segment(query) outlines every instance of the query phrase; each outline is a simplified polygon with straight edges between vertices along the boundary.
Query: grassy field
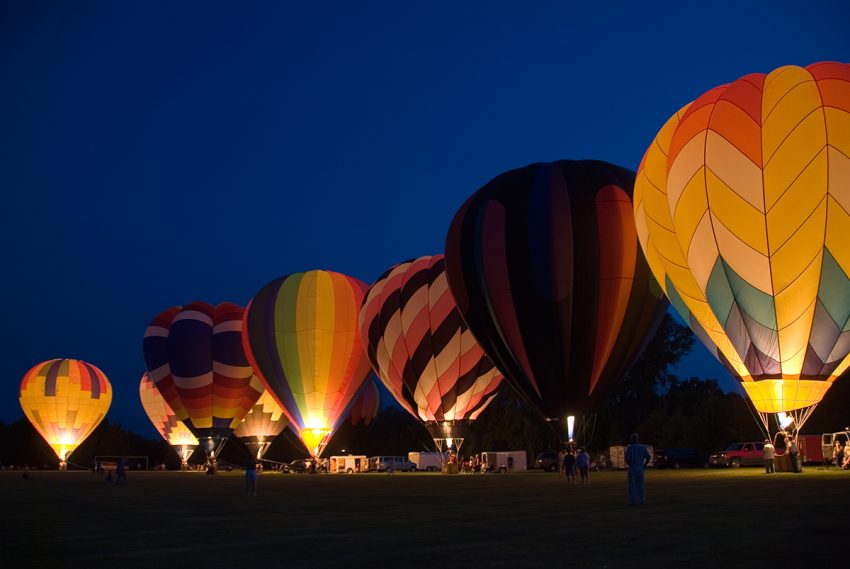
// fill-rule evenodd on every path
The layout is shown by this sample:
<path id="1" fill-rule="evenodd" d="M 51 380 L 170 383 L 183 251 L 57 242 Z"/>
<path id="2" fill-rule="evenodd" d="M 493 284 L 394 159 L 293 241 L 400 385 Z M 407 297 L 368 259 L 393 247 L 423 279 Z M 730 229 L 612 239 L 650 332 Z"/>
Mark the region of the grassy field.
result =
<path id="1" fill-rule="evenodd" d="M 850 473 L 809 468 L 802 474 L 764 475 L 760 469 L 648 471 L 646 507 L 628 507 L 625 472 L 594 473 L 590 487 L 568 486 L 558 474 L 528 473 L 446 476 L 437 474 L 285 475 L 267 472 L 260 476 L 257 497 L 245 497 L 243 475 L 233 472 L 208 477 L 200 473 L 129 473 L 129 484 L 117 487 L 85 472 L 39 472 L 29 481 L 18 472 L 0 472 L 0 506 L 4 529 L 0 535 L 0 567 L 19 567 L 217 567 L 453 567 L 708 567 L 722 564 L 734 567 L 777 567 L 793 561 L 807 568 L 820 560 L 832 566 L 837 560 L 836 544 L 845 551 L 850 504 Z"/>

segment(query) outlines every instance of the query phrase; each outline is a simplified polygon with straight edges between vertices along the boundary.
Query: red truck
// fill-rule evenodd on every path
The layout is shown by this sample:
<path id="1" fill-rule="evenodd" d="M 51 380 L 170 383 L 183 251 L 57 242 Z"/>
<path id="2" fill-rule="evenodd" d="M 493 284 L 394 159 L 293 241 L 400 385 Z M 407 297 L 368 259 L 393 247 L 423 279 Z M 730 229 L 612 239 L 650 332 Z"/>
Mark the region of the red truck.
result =
<path id="1" fill-rule="evenodd" d="M 731 444 L 726 450 L 720 452 L 712 453 L 709 458 L 709 462 L 710 466 L 725 466 L 736 468 L 743 466 L 755 466 L 764 464 L 763 455 L 764 441 L 753 441 L 751 442 L 740 442 Z"/>

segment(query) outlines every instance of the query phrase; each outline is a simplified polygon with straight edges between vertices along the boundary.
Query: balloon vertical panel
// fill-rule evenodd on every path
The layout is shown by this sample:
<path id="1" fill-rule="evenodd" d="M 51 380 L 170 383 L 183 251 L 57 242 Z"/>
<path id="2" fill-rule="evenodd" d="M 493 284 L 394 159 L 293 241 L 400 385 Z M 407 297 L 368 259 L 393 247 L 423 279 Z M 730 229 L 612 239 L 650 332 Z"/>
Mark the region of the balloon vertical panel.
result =
<path id="1" fill-rule="evenodd" d="M 449 284 L 466 322 L 488 355 L 505 374 L 507 381 L 539 408 L 548 419 L 592 412 L 604 399 L 641 352 L 663 316 L 667 304 L 638 249 L 633 218 L 629 214 L 634 174 L 620 167 L 597 161 L 565 161 L 535 164 L 499 175 L 471 196 L 455 215 L 447 235 L 446 258 Z"/>

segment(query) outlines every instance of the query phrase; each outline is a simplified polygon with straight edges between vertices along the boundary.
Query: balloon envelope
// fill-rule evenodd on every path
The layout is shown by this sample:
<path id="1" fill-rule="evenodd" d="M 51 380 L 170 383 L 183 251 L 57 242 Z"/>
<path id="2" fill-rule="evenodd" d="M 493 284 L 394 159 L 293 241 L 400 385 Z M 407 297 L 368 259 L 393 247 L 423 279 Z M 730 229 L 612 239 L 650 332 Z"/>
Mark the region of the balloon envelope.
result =
<path id="1" fill-rule="evenodd" d="M 634 175 L 629 171 L 602 161 L 564 161 L 536 164 L 502 174 L 474 193 L 454 216 L 446 243 L 446 263 L 449 285 L 463 317 L 489 357 L 505 375 L 507 381 L 539 408 L 545 417 L 562 421 L 568 416 L 592 412 L 638 356 L 662 319 L 667 305 L 638 248 L 631 203 Z"/>
<path id="2" fill-rule="evenodd" d="M 644 156 L 636 184 L 634 213 L 642 247 L 651 266 L 672 303 L 708 347 L 739 378 L 757 410 L 767 414 L 803 409 L 820 401 L 833 381 L 850 366 L 850 157 L 850 65 L 826 62 L 803 67 L 787 66 L 766 74 L 752 74 L 707 92 L 668 120 Z"/>
<path id="3" fill-rule="evenodd" d="M 262 459 L 263 455 L 273 441 L 286 427 L 289 421 L 283 410 L 277 403 L 274 398 L 267 390 L 263 390 L 262 395 L 241 422 L 234 430 L 234 434 L 247 446 L 254 451 L 258 459 Z"/>
<path id="4" fill-rule="evenodd" d="M 366 380 L 363 384 L 355 397 L 351 407 L 350 417 L 352 425 L 357 425 L 361 423 L 368 425 L 374 420 L 377 415 L 380 408 L 380 392 L 378 387 L 374 380 Z"/>
<path id="5" fill-rule="evenodd" d="M 28 371 L 20 384 L 19 401 L 26 416 L 39 433 L 48 443 L 62 462 L 89 436 L 106 415 L 112 399 L 112 388 L 107 378 L 99 368 L 80 360 L 68 359 L 55 359 L 38 364 Z"/>
<path id="6" fill-rule="evenodd" d="M 139 388 L 140 399 L 143 407 L 149 419 L 166 442 L 173 447 L 180 457 L 184 465 L 198 444 L 197 439 L 181 420 L 180 421 L 150 379 L 146 372 L 142 377 Z"/>
<path id="7" fill-rule="evenodd" d="M 284 410 L 310 453 L 319 456 L 333 432 L 347 415 L 350 403 L 370 371 L 357 328 L 357 315 L 367 285 L 357 279 L 330 271 L 314 270 L 281 277 L 269 283 L 256 294 L 245 313 L 244 335 L 245 349 L 254 368 L 269 391 Z"/>
<path id="8" fill-rule="evenodd" d="M 262 394 L 263 387 L 251 368 L 244 352 L 241 339 L 243 308 L 231 303 L 223 303 L 216 306 L 199 302 L 182 307 L 174 307 L 159 314 L 146 330 L 143 347 L 145 359 L 151 379 L 170 407 L 198 439 L 203 439 L 206 452 L 214 454 L 217 447 L 241 421 Z"/>
<path id="9" fill-rule="evenodd" d="M 399 264 L 385 272 L 369 289 L 360 312 L 361 335 L 366 339 L 369 359 L 382 382 L 404 408 L 429 427 L 434 438 L 459 438 L 463 435 L 452 431 L 462 428 L 465 422 L 476 418 L 496 396 L 502 376 L 484 352 L 461 317 L 448 286 L 443 255 L 422 257 Z M 446 423 L 446 429 L 436 429 L 436 423 Z"/>

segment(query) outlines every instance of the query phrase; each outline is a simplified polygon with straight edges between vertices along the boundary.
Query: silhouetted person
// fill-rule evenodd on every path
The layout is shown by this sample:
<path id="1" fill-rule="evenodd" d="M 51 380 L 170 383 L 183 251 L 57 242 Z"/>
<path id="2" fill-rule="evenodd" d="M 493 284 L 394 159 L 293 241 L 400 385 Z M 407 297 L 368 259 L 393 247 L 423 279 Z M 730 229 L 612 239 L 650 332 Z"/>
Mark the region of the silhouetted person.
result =
<path id="1" fill-rule="evenodd" d="M 121 456 L 118 460 L 116 468 L 116 485 L 123 484 L 121 483 L 127 484 L 126 465 L 126 460 Z"/>
<path id="2" fill-rule="evenodd" d="M 630 438 L 630 442 L 625 451 L 625 460 L 628 470 L 629 503 L 632 505 L 641 505 L 645 504 L 644 486 L 644 469 L 651 459 L 651 457 L 647 449 L 644 445 L 639 444 L 639 438 L 637 434 L 633 433 Z"/>
<path id="3" fill-rule="evenodd" d="M 246 473 L 245 477 L 246 483 L 246 495 L 251 496 L 257 496 L 256 489 L 258 474 L 256 462 L 251 456 L 246 464 Z"/>
<path id="4" fill-rule="evenodd" d="M 572 451 L 568 449 L 565 453 L 563 459 L 563 471 L 568 483 L 574 484 L 576 480 L 575 476 L 576 462 L 575 456 Z"/>
<path id="5" fill-rule="evenodd" d="M 589 484 L 589 477 L 590 457 L 584 448 L 581 448 L 576 458 L 576 464 L 582 484 Z"/>

